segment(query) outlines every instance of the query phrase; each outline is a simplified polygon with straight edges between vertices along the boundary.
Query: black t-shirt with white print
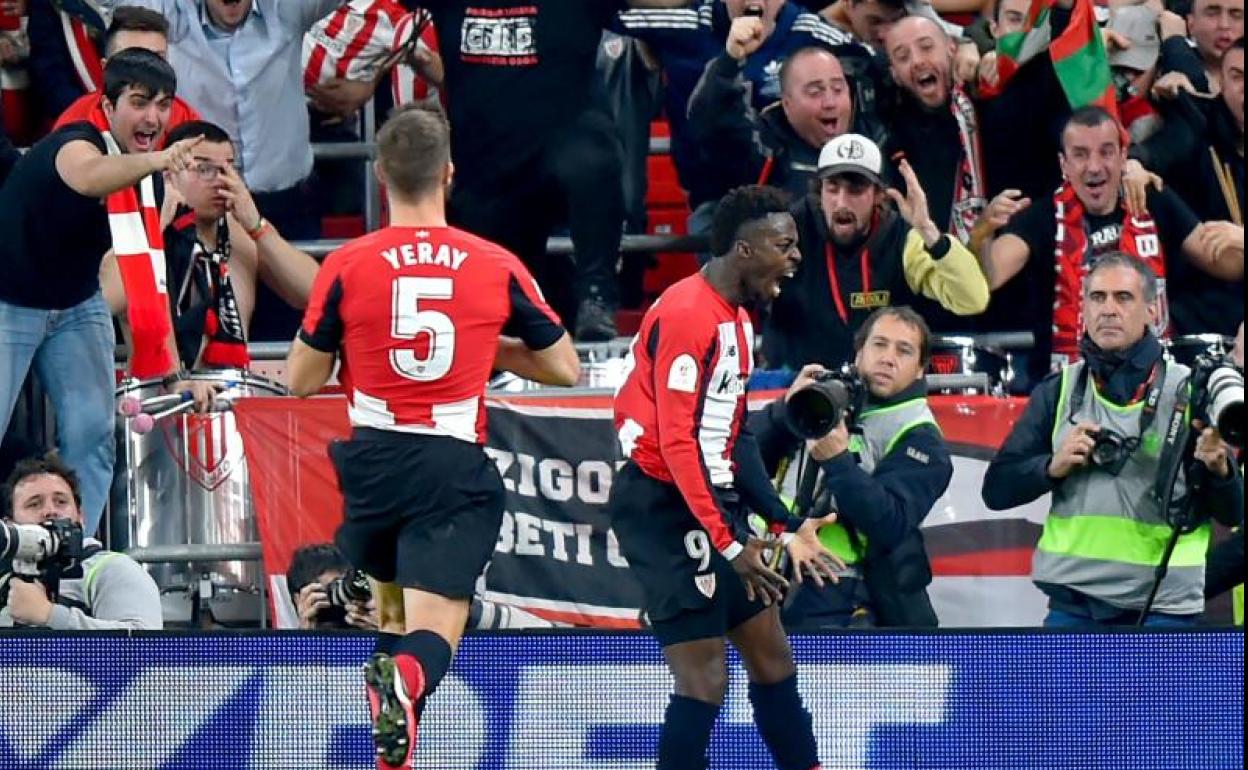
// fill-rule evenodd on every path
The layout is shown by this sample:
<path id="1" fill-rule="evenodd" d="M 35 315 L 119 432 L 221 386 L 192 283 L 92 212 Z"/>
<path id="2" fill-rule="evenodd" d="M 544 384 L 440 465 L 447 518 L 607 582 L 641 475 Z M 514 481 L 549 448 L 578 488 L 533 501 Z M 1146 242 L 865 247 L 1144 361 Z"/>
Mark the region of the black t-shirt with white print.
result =
<path id="1" fill-rule="evenodd" d="M 445 68 L 449 117 L 452 128 L 452 151 L 459 182 L 471 186 L 505 178 L 539 153 L 549 138 L 592 104 L 595 86 L 595 58 L 603 30 L 625 4 L 620 0 L 423 0 L 418 3 L 432 13 Z"/>

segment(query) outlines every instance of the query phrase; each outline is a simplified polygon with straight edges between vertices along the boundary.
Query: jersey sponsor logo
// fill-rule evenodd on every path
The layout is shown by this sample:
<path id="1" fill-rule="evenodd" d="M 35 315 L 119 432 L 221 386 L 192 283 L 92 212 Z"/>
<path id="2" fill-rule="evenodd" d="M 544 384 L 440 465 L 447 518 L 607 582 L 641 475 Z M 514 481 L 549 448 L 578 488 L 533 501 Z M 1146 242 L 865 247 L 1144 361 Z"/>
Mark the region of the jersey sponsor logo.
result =
<path id="1" fill-rule="evenodd" d="M 716 387 L 716 393 L 722 395 L 726 394 L 733 395 L 739 395 L 745 392 L 746 378 L 738 372 L 730 371 L 723 371 Z"/>
<path id="2" fill-rule="evenodd" d="M 891 304 L 891 292 L 887 290 L 881 290 L 869 292 L 855 292 L 850 294 L 851 308 L 856 309 L 872 309 L 886 307 Z"/>
<path id="3" fill-rule="evenodd" d="M 695 393 L 697 388 L 698 372 L 698 366 L 696 360 L 690 354 L 683 354 L 674 359 L 668 372 L 667 386 L 669 390 L 688 393 Z"/>
<path id="4" fill-rule="evenodd" d="M 323 27 L 318 26 L 310 31 L 308 35 L 312 40 L 315 47 L 323 48 L 334 61 L 340 60 L 345 56 L 348 46 L 352 40 L 352 36 L 346 36 L 339 38 L 329 36 Z M 347 24 L 352 24 L 349 16 Z"/>
<path id="5" fill-rule="evenodd" d="M 534 6 L 521 6 L 512 8 L 498 9 L 469 8 L 463 22 L 461 33 L 461 58 L 464 62 L 502 66 L 533 66 L 539 63 L 535 30 L 538 9 Z"/>
<path id="6" fill-rule="evenodd" d="M 717 588 L 716 573 L 710 573 L 696 575 L 694 579 L 695 586 L 702 595 L 709 599 L 713 598 Z"/>

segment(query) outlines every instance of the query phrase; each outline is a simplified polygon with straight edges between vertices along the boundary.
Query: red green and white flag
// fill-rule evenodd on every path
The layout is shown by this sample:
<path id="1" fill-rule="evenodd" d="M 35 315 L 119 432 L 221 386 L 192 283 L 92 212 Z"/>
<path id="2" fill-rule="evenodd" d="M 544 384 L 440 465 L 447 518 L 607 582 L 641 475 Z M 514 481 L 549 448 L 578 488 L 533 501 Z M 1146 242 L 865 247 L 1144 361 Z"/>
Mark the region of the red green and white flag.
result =
<path id="1" fill-rule="evenodd" d="M 1076 108 L 1098 104 L 1117 116 L 1117 107 L 1107 52 L 1096 21 L 1092 0 L 1076 0 L 1069 24 L 1060 36 L 1053 39 L 1051 17 L 1056 0 L 1032 0 L 1024 30 L 1001 37 L 997 45 L 999 81 L 995 90 L 999 91 L 1025 63 L 1046 51 L 1052 60 L 1056 75 L 1072 107 Z"/>

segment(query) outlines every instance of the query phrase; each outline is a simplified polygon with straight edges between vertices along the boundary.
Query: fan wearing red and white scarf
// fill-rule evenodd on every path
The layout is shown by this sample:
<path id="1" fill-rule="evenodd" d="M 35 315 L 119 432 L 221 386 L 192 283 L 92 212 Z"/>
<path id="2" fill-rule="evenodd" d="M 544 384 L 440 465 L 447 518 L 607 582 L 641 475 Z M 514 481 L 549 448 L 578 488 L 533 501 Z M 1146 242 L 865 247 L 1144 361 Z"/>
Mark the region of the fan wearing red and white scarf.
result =
<path id="1" fill-rule="evenodd" d="M 134 186 L 124 188 L 107 195 L 106 205 L 115 258 L 121 275 L 127 299 L 127 316 L 132 336 L 130 362 L 130 372 L 134 377 L 145 379 L 164 376 L 177 368 L 170 345 L 172 330 L 166 283 L 166 271 L 158 204 L 156 200 L 153 176 L 149 175 Z M 91 122 L 100 131 L 109 156 L 122 155 L 122 150 L 101 115 Z"/>
<path id="2" fill-rule="evenodd" d="M 1085 329 L 1082 315 L 1083 287 L 1090 263 L 1090 244 L 1086 229 L 1084 206 L 1070 183 L 1064 183 L 1054 195 L 1056 215 L 1056 289 L 1053 316 L 1053 353 L 1074 359 L 1078 357 L 1078 345 Z M 1145 263 L 1158 278 L 1157 312 L 1152 332 L 1160 339 L 1167 339 L 1171 333 L 1166 292 L 1166 267 L 1162 244 L 1155 221 L 1147 212 L 1135 217 L 1124 211 L 1122 229 L 1117 249 Z"/>
<path id="3" fill-rule="evenodd" d="M 957 124 L 961 150 L 961 155 L 956 173 L 949 232 L 964 244 L 970 243 L 973 229 L 987 207 L 986 187 L 978 120 L 973 102 L 960 86 L 954 86 L 950 96 L 950 108 Z"/>

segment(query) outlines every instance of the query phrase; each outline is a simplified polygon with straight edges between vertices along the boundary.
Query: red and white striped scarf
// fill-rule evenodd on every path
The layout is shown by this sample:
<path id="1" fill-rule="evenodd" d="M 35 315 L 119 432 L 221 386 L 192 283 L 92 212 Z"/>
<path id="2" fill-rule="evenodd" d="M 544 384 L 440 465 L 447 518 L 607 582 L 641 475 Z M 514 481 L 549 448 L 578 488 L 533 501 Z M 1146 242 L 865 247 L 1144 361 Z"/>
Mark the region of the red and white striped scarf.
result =
<path id="1" fill-rule="evenodd" d="M 1068 362 L 1075 360 L 1078 354 L 1078 346 L 1085 330 L 1082 308 L 1084 284 L 1092 258 L 1083 205 L 1070 183 L 1064 183 L 1054 194 L 1056 225 L 1055 249 L 1056 283 L 1053 323 L 1052 355 L 1059 361 Z M 1146 264 L 1156 276 L 1158 283 L 1157 314 L 1152 330 L 1159 339 L 1168 339 L 1170 335 L 1170 318 L 1166 285 L 1166 262 L 1156 222 L 1147 212 L 1136 218 L 1124 211 L 1121 233 L 1117 249 Z"/>
<path id="2" fill-rule="evenodd" d="M 961 87 L 955 87 L 951 93 L 950 108 L 957 124 L 962 153 L 956 172 L 949 231 L 959 242 L 968 243 L 975 224 L 986 208 L 986 186 L 978 122 L 974 104 Z"/>
<path id="3" fill-rule="evenodd" d="M 167 292 L 165 258 L 158 205 L 155 197 L 153 176 L 148 175 L 135 186 L 122 189 L 107 196 L 106 205 L 114 252 L 127 298 L 127 314 L 132 336 L 130 371 L 133 376 L 142 379 L 164 376 L 175 368 L 168 342 L 172 329 Z M 99 125 L 109 155 L 119 155 L 123 152 L 109 131 Z"/>
<path id="4" fill-rule="evenodd" d="M 103 68 L 100 52 L 92 36 L 93 26 L 88 24 L 84 19 L 65 10 L 58 9 L 62 30 L 73 71 L 84 91 L 90 92 L 103 90 Z M 107 25 L 106 21 L 95 30 L 101 35 Z"/>

